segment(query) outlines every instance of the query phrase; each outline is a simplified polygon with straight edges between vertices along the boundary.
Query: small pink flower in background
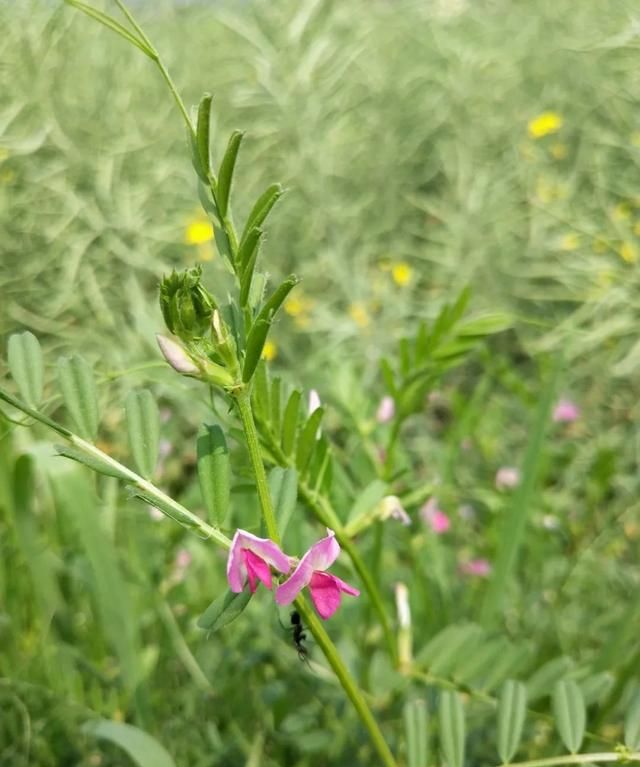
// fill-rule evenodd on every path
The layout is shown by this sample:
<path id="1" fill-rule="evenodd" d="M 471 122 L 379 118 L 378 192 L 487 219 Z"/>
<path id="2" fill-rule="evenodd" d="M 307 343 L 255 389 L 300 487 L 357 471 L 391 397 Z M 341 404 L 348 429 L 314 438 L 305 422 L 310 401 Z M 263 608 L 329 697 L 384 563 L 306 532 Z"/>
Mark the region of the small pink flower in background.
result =
<path id="1" fill-rule="evenodd" d="M 491 572 L 492 568 L 490 563 L 488 560 L 481 558 L 477 558 L 461 563 L 460 568 L 462 574 L 479 577 L 487 577 Z"/>
<path id="2" fill-rule="evenodd" d="M 445 533 L 450 529 L 451 523 L 449 518 L 446 513 L 439 508 L 437 499 L 432 497 L 420 508 L 420 515 L 423 521 L 430 527 L 433 532 L 439 535 Z"/>
<path id="3" fill-rule="evenodd" d="M 382 424 L 387 423 L 393 419 L 395 414 L 395 400 L 389 395 L 383 397 L 378 407 L 376 414 L 376 418 L 377 422 Z"/>
<path id="4" fill-rule="evenodd" d="M 192 554 L 186 549 L 182 548 L 177 551 L 175 559 L 175 568 L 182 570 L 186 570 L 191 565 L 192 559 Z"/>
<path id="5" fill-rule="evenodd" d="M 581 413 L 579 406 L 571 400 L 565 399 L 560 399 L 553 410 L 552 418 L 555 423 L 570 423 L 575 421 L 580 417 Z"/>
<path id="6" fill-rule="evenodd" d="M 495 478 L 495 485 L 498 490 L 512 489 L 518 486 L 521 480 L 521 475 L 518 468 L 505 466 L 498 469 Z"/>
<path id="7" fill-rule="evenodd" d="M 281 550 L 277 544 L 269 539 L 264 539 L 239 529 L 235 533 L 231 546 L 227 563 L 227 577 L 231 591 L 238 593 L 242 592 L 247 581 L 251 593 L 255 593 L 259 580 L 269 589 L 272 589 L 272 578 L 271 567 L 283 573 L 288 573 L 291 567 L 290 559 Z"/>
<path id="8" fill-rule="evenodd" d="M 359 596 L 359 591 L 337 577 L 325 571 L 335 562 L 340 552 L 340 547 L 332 530 L 327 529 L 328 535 L 324 538 L 312 545 L 302 558 L 291 576 L 281 585 L 276 590 L 275 599 L 278 605 L 289 605 L 304 587 L 309 586 L 312 600 L 320 617 L 325 620 L 331 617 L 340 606 L 342 593 Z"/>
<path id="9" fill-rule="evenodd" d="M 382 499 L 382 504 L 385 506 L 381 518 L 386 519 L 390 518 L 400 522 L 406 526 L 411 525 L 411 519 L 401 503 L 398 497 L 391 495 Z"/>

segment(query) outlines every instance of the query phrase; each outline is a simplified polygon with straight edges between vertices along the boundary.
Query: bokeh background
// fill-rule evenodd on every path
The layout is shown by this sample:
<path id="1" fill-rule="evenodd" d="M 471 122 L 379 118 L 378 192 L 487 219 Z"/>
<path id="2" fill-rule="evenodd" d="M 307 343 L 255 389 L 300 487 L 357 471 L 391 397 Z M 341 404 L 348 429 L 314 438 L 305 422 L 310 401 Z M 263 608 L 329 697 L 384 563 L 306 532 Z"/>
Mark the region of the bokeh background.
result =
<path id="1" fill-rule="evenodd" d="M 499 520 L 511 489 L 495 479 L 498 469 L 523 467 L 528 435 L 552 360 L 565 360 L 557 397 L 574 402 L 579 416 L 553 424 L 544 441 L 539 486 L 531 502 L 526 550 L 499 635 L 521 658 L 504 672 L 530 677 L 549 660 L 584 683 L 593 700 L 606 700 L 597 725 L 606 725 L 636 669 L 640 523 L 638 496 L 637 380 L 640 367 L 640 13 L 632 0 L 436 0 L 420 2 L 371 0 L 131 3 L 189 105 L 207 89 L 214 94 L 214 155 L 219 159 L 231 129 L 247 130 L 233 190 L 235 219 L 242 221 L 255 197 L 275 180 L 288 190 L 270 220 L 263 261 L 274 278 L 295 271 L 303 281 L 287 302 L 265 356 L 286 381 L 320 391 L 339 446 L 348 456 L 358 439 L 377 441 L 376 411 L 384 390 L 378 365 L 381 355 L 397 355 L 398 340 L 470 285 L 472 311 L 500 310 L 513 316 L 512 326 L 443 383 L 408 427 L 404 443 L 413 475 L 398 491 L 414 492 L 413 527 L 391 531 L 385 595 L 392 610 L 392 585 L 400 577 L 412 584 L 418 646 L 452 623 L 475 621 L 487 572 L 460 572 L 464 562 L 493 562 Z M 364 764 L 370 757 L 365 740 L 330 680 L 309 684 L 274 613 L 266 604 L 217 641 L 205 642 L 194 621 L 223 585 L 223 566 L 204 544 L 152 518 L 107 482 L 96 487 L 85 474 L 68 473 L 50 453 L 50 437 L 1 422 L 0 464 L 0 706 L 0 765 L 114 765 L 121 756 L 80 735 L 81 722 L 94 713 L 135 722 L 158 735 L 179 764 Z M 207 404 L 160 365 L 153 335 L 163 327 L 157 304 L 157 282 L 170 269 L 200 264 L 212 289 L 228 280 L 198 198 L 179 115 L 157 72 L 141 53 L 74 10 L 54 1 L 0 2 L 0 373 L 9 333 L 29 328 L 44 345 L 55 412 L 55 357 L 78 350 L 96 365 L 103 409 L 102 446 L 126 456 L 122 400 L 132 386 L 151 385 L 163 407 L 165 454 L 158 481 L 196 509 L 201 505 L 194 477 L 194 432 L 207 415 Z M 373 699 L 393 733 L 402 682 L 374 653 L 368 676 Z M 10 487 L 17 457 L 26 451 L 48 468 L 34 482 L 33 515 L 16 515 Z M 356 606 L 337 629 L 344 654 L 357 666 Z M 451 525 L 439 533 L 420 511 L 435 496 Z M 77 521 L 98 508 L 106 538 Z M 533 753 L 549 742 L 543 719 L 532 735 Z M 477 759 L 491 762 L 478 714 Z"/>

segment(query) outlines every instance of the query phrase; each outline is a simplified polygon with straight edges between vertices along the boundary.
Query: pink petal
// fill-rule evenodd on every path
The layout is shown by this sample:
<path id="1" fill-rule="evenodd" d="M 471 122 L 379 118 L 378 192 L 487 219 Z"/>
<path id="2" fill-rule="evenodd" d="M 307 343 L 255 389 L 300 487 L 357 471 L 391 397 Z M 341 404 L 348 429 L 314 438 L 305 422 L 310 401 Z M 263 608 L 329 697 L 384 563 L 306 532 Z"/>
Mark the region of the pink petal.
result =
<path id="1" fill-rule="evenodd" d="M 251 593 L 255 593 L 257 586 L 257 580 L 261 581 L 268 589 L 272 589 L 272 576 L 271 571 L 267 563 L 257 555 L 247 548 L 242 550 L 244 562 L 248 576 L 249 586 Z"/>
<path id="2" fill-rule="evenodd" d="M 246 531 L 238 529 L 235 534 L 231 546 L 227 563 L 227 578 L 232 591 L 238 593 L 244 589 L 245 573 L 248 577 L 247 561 L 243 551 L 250 551 L 268 565 L 285 574 L 292 568 L 290 560 L 272 540 L 260 538 Z M 254 575 L 258 575 L 254 566 Z M 264 582 L 263 578 L 259 578 Z"/>
<path id="3" fill-rule="evenodd" d="M 310 584 L 311 597 L 317 611 L 321 618 L 325 620 L 331 617 L 336 611 L 340 605 L 341 599 L 341 590 L 335 577 L 327 573 L 321 572 L 314 572 Z"/>
<path id="4" fill-rule="evenodd" d="M 290 577 L 276 589 L 275 600 L 278 605 L 288 605 L 294 600 L 302 589 L 308 585 L 313 575 L 313 568 L 309 560 L 309 552 L 306 553 Z"/>
<path id="5" fill-rule="evenodd" d="M 579 406 L 571 400 L 561 399 L 556 405 L 553 412 L 552 418 L 554 422 L 565 423 L 569 423 L 579 419 L 581 412 Z"/>
<path id="6" fill-rule="evenodd" d="M 157 334 L 156 339 L 159 347 L 165 359 L 176 371 L 185 375 L 197 375 L 199 370 L 182 346 L 167 337 Z"/>
<path id="7" fill-rule="evenodd" d="M 334 531 L 327 528 L 328 535 L 311 546 L 304 556 L 303 560 L 308 557 L 313 570 L 324 571 L 328 569 L 335 561 L 340 553 L 340 547 L 335 537 Z"/>
<path id="8" fill-rule="evenodd" d="M 332 574 L 331 576 L 339 587 L 340 591 L 348 594 L 352 596 L 360 596 L 360 591 L 356 588 L 345 582 L 336 576 Z"/>

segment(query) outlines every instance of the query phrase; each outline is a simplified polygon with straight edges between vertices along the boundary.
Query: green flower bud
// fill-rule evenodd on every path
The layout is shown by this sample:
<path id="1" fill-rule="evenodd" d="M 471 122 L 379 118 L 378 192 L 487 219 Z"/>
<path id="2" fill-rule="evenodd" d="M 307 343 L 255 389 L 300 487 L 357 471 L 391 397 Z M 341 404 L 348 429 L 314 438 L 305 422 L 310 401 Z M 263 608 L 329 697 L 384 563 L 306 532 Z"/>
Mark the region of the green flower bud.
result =
<path id="1" fill-rule="evenodd" d="M 198 266 L 181 272 L 174 272 L 162 280 L 160 287 L 160 304 L 166 325 L 169 330 L 184 341 L 190 341 L 202 337 L 210 331 L 212 314 L 216 306 L 214 299 L 201 283 L 202 267 Z"/>

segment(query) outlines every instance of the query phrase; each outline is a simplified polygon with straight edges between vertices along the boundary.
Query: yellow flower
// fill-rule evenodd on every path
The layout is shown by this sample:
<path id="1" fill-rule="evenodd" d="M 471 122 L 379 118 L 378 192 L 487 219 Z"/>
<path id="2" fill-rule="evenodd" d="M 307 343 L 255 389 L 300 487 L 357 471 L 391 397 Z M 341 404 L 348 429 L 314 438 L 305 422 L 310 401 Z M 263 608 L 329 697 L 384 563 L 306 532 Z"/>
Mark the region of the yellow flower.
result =
<path id="1" fill-rule="evenodd" d="M 303 291 L 299 290 L 289 296 L 284 303 L 284 309 L 286 313 L 293 317 L 298 317 L 308 312 L 313 307 L 314 303 L 312 299 L 305 295 Z"/>
<path id="2" fill-rule="evenodd" d="M 192 245 L 199 245 L 211 241 L 214 236 L 214 231 L 211 223 L 208 219 L 201 217 L 190 219 L 185 230 L 185 243 Z"/>
<path id="3" fill-rule="evenodd" d="M 640 237 L 640 220 L 634 224 L 633 231 L 634 234 Z"/>
<path id="4" fill-rule="evenodd" d="M 394 263 L 391 270 L 392 278 L 397 285 L 403 287 L 409 284 L 412 279 L 413 271 L 411 267 L 407 262 L 402 261 Z"/>
<path id="5" fill-rule="evenodd" d="M 7 159 L 10 155 L 10 154 L 9 150 L 5 147 L 0 146 L 0 162 L 2 162 Z"/>
<path id="6" fill-rule="evenodd" d="M 614 275 L 613 271 L 609 269 L 606 269 L 599 272 L 596 276 L 596 281 L 599 287 L 606 289 L 610 287 L 613 281 Z"/>
<path id="7" fill-rule="evenodd" d="M 637 131 L 632 134 L 630 138 L 631 142 L 632 145 L 636 147 L 640 147 L 640 131 Z"/>
<path id="8" fill-rule="evenodd" d="M 566 158 L 568 154 L 568 150 L 567 145 L 559 142 L 555 142 L 550 148 L 550 152 L 553 158 L 557 160 L 562 160 Z"/>
<path id="9" fill-rule="evenodd" d="M 278 351 L 276 344 L 272 340 L 267 340 L 264 345 L 262 352 L 262 358 L 268 362 L 269 362 L 276 358 Z"/>
<path id="10" fill-rule="evenodd" d="M 616 205 L 613 209 L 611 213 L 611 217 L 613 221 L 618 222 L 628 220 L 631 216 L 631 207 L 630 203 L 625 201 Z"/>
<path id="11" fill-rule="evenodd" d="M 563 251 L 569 252 L 577 250 L 580 245 L 580 238 L 578 234 L 574 233 L 566 233 L 561 239 L 559 243 L 559 249 Z"/>
<path id="12" fill-rule="evenodd" d="M 560 115 L 551 111 L 542 113 L 533 119 L 528 124 L 528 131 L 531 138 L 536 139 L 558 132 L 561 128 L 563 124 L 563 120 Z"/>
<path id="13" fill-rule="evenodd" d="M 626 262 L 632 264 L 636 263 L 638 259 L 638 250 L 634 244 L 630 242 L 624 242 L 621 246 L 619 250 L 619 254 L 622 259 Z"/>
<path id="14" fill-rule="evenodd" d="M 359 328 L 364 329 L 370 324 L 370 317 L 366 308 L 362 302 L 355 302 L 349 306 L 348 312 L 350 317 Z"/>

